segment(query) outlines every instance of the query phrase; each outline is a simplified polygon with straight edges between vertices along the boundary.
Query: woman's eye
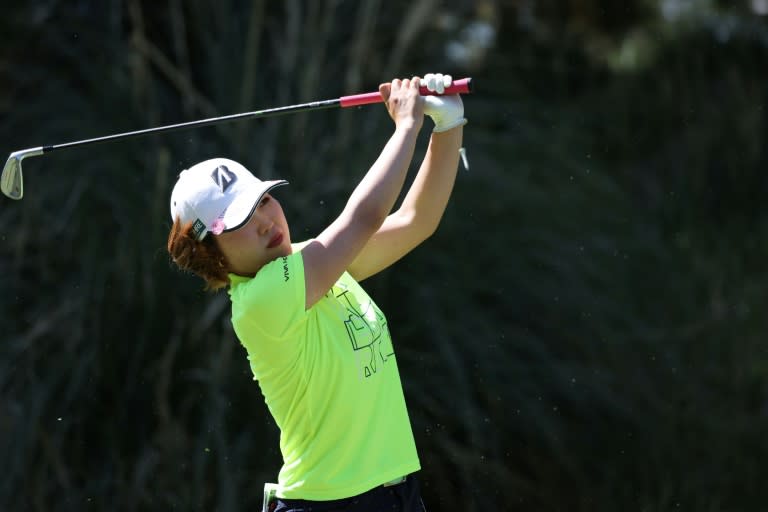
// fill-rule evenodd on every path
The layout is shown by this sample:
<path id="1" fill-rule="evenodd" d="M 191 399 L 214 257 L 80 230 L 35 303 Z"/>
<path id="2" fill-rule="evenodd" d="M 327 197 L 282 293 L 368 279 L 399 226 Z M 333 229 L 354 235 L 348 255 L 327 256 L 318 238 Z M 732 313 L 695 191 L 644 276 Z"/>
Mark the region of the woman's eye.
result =
<path id="1" fill-rule="evenodd" d="M 259 204 L 259 206 L 263 206 L 264 205 L 269 201 L 270 197 L 266 196 L 262 198 Z"/>

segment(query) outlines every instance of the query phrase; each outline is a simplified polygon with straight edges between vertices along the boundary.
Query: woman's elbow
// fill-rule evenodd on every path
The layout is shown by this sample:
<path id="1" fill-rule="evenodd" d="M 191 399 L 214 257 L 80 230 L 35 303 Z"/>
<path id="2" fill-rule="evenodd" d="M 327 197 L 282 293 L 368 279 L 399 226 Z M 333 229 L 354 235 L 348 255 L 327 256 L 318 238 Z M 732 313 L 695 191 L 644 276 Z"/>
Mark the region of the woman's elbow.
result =
<path id="1" fill-rule="evenodd" d="M 418 245 L 425 241 L 435 234 L 439 226 L 442 216 L 436 216 L 432 214 L 428 215 L 420 214 L 413 211 L 405 211 L 401 210 L 396 214 L 399 218 L 398 224 L 408 230 L 403 232 L 408 234 L 414 245 Z"/>
<path id="2" fill-rule="evenodd" d="M 386 217 L 387 212 L 379 209 L 371 208 L 359 208 L 352 212 L 350 216 L 352 221 L 362 230 L 371 234 L 375 233 L 382 225 Z"/>
<path id="3" fill-rule="evenodd" d="M 415 230 L 418 234 L 418 238 L 420 239 L 420 243 L 432 237 L 438 230 L 442 217 L 442 215 L 431 215 L 428 217 L 416 217 L 414 221 L 416 229 Z"/>
<path id="4" fill-rule="evenodd" d="M 425 240 L 433 236 L 437 231 L 439 227 L 441 222 L 442 216 L 439 216 L 434 219 L 425 227 L 424 236 L 424 240 Z"/>

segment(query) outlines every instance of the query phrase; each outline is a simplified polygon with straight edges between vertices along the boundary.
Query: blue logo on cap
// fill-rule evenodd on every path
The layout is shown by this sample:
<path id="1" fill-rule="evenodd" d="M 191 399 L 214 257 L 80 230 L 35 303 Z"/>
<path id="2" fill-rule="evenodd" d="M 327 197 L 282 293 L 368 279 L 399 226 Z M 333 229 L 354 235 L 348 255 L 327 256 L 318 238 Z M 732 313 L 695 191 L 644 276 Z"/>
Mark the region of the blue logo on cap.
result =
<path id="1" fill-rule="evenodd" d="M 223 194 L 229 187 L 236 182 L 237 178 L 236 174 L 228 169 L 228 167 L 224 165 L 219 165 L 221 166 L 216 167 L 212 173 L 211 176 L 214 181 L 220 189 Z"/>

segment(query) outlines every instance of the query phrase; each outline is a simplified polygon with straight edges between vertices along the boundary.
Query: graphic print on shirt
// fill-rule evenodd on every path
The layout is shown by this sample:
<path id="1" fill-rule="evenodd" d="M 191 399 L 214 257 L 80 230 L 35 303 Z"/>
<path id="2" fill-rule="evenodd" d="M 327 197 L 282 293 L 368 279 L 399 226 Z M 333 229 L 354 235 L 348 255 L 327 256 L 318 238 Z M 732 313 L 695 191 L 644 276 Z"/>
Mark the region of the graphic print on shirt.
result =
<path id="1" fill-rule="evenodd" d="M 332 287 L 331 291 L 346 310 L 344 323 L 353 349 L 359 357 L 361 374 L 366 378 L 373 376 L 394 354 L 385 317 L 370 300 L 363 304 L 359 302 L 353 293 L 340 282 Z"/>

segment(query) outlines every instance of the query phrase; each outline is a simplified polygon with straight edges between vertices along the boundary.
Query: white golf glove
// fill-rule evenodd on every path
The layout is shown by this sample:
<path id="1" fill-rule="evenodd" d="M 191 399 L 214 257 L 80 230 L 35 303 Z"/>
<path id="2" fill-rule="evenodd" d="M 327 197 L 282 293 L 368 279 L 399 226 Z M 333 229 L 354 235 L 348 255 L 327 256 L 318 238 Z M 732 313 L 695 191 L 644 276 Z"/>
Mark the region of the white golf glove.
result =
<path id="1" fill-rule="evenodd" d="M 430 95 L 424 97 L 425 101 L 424 111 L 433 121 L 435 125 L 433 132 L 437 133 L 446 131 L 456 127 L 468 123 L 464 116 L 464 110 L 462 101 L 460 95 L 439 96 Z M 448 75 L 428 73 L 424 77 L 421 82 L 430 91 L 442 94 L 446 88 L 452 84 L 452 77 Z"/>

